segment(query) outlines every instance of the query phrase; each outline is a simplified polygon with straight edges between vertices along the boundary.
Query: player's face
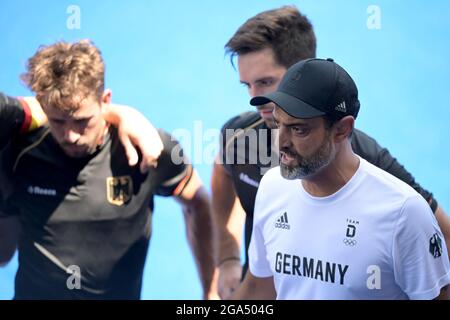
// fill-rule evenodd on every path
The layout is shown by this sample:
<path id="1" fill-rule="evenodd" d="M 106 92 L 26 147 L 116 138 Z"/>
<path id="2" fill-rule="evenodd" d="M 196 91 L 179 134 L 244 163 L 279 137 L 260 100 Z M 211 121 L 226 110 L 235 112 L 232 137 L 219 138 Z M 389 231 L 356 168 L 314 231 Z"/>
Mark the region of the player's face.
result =
<path id="1" fill-rule="evenodd" d="M 246 86 L 251 97 L 265 94 L 276 90 L 282 78 L 286 71 L 286 68 L 277 64 L 274 58 L 273 49 L 267 48 L 262 50 L 241 55 L 238 58 L 238 67 L 241 84 L 242 83 Z M 261 116 L 270 128 L 274 128 L 274 123 L 272 114 L 274 107 L 274 103 L 269 103 L 258 107 L 258 110 Z"/>
<path id="2" fill-rule="evenodd" d="M 93 153 L 102 142 L 106 129 L 106 125 L 102 115 L 104 106 L 103 102 L 110 99 L 104 96 L 101 102 L 95 97 L 91 96 L 83 100 L 77 104 L 78 108 L 73 112 L 67 112 L 51 106 L 43 107 L 44 111 L 47 115 L 51 132 L 53 136 L 66 154 L 71 157 L 77 158 L 84 157 Z"/>
<path id="3" fill-rule="evenodd" d="M 335 156 L 335 147 L 332 142 L 331 129 L 326 127 L 326 122 L 322 117 L 318 117 L 310 119 L 299 119 L 290 116 L 278 107 L 275 107 L 274 114 L 274 120 L 279 129 L 280 165 L 282 177 L 290 180 L 297 179 L 301 179 L 313 176 L 331 163 Z"/>

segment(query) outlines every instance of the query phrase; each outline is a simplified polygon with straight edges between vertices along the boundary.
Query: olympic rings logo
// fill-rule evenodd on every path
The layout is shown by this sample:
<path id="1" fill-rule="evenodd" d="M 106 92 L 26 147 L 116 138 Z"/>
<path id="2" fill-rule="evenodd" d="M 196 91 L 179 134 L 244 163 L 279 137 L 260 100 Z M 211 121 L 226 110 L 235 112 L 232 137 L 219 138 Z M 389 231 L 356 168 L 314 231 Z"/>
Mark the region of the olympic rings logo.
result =
<path id="1" fill-rule="evenodd" d="M 343 241 L 345 245 L 350 246 L 355 246 L 357 242 L 357 241 L 352 239 L 344 238 Z"/>

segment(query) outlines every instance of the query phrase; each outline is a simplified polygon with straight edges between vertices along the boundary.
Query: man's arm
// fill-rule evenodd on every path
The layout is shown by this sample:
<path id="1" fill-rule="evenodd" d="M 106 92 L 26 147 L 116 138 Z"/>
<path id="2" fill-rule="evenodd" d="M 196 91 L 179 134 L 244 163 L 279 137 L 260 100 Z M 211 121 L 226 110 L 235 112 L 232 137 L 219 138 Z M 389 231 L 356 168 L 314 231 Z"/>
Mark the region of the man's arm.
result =
<path id="1" fill-rule="evenodd" d="M 146 118 L 146 117 L 137 110 L 129 106 L 113 104 L 109 104 L 105 109 L 104 118 L 107 122 L 118 128 L 118 132 L 119 138 L 124 147 L 130 166 L 137 165 L 139 157 L 136 148 L 140 150 L 142 157 L 140 165 L 141 172 L 145 173 L 150 166 L 156 167 L 158 158 L 163 150 L 163 144 L 158 132 L 155 128 Z"/>
<path id="2" fill-rule="evenodd" d="M 228 299 L 233 292 L 239 287 L 242 275 L 242 267 L 240 259 L 240 245 L 245 217 L 245 213 L 235 192 L 233 182 L 230 176 L 221 164 L 215 162 L 213 170 L 211 183 L 212 191 L 212 203 L 215 227 L 217 233 L 218 253 L 217 261 L 219 270 L 218 285 L 218 290 L 219 296 L 223 299 Z"/>
<path id="3" fill-rule="evenodd" d="M 25 115 L 22 107 L 17 99 L 9 97 L 0 92 L 0 150 L 11 140 L 15 133 L 19 132 L 19 128 L 20 129 L 25 118 Z"/>
<path id="4" fill-rule="evenodd" d="M 182 205 L 186 225 L 187 237 L 196 262 L 197 268 L 199 272 L 204 294 L 204 299 L 209 299 L 216 298 L 215 293 L 215 289 L 212 283 L 215 262 L 214 259 L 213 228 L 209 196 L 203 186 L 202 182 L 194 170 L 188 182 L 184 187 L 182 192 L 176 198 Z"/>
<path id="5" fill-rule="evenodd" d="M 0 149 L 2 149 L 14 136 L 20 132 L 25 132 L 30 125 L 31 121 L 31 113 L 29 107 L 23 99 L 19 99 L 7 96 L 0 92 Z"/>
<path id="6" fill-rule="evenodd" d="M 449 286 L 447 285 L 441 289 L 441 291 L 439 295 L 435 300 L 450 300 L 450 293 Z"/>
<path id="7" fill-rule="evenodd" d="M 158 131 L 163 142 L 164 147 L 158 161 L 158 168 L 152 168 L 152 177 L 156 186 L 154 193 L 161 196 L 173 196 L 176 200 L 182 204 L 186 224 L 188 240 L 194 255 L 200 276 L 205 298 L 217 298 L 216 290 L 212 285 L 212 281 L 215 263 L 214 256 L 215 258 L 213 240 L 213 228 L 210 201 L 208 194 L 204 189 L 203 184 L 196 172 L 185 155 L 181 145 L 169 134 L 161 130 Z"/>
<path id="8" fill-rule="evenodd" d="M 422 197 L 412 194 L 405 201 L 400 209 L 393 234 L 392 243 L 392 257 L 395 280 L 398 286 L 407 294 L 410 299 L 418 299 L 423 300 L 434 299 L 442 294 L 442 289 L 450 284 L 450 264 L 446 246 L 440 229 L 427 204 Z"/>
<path id="9" fill-rule="evenodd" d="M 17 216 L 1 216 L 0 219 L 0 267 L 5 266 L 12 258 L 16 249 L 20 230 L 20 225 L 19 220 Z"/>
<path id="10" fill-rule="evenodd" d="M 418 192 L 427 202 L 435 214 L 437 220 L 440 228 L 443 234 L 450 254 L 450 250 L 449 246 L 450 242 L 450 219 L 434 198 L 432 194 L 417 183 L 411 173 L 393 157 L 387 149 L 380 146 L 377 141 L 363 132 L 355 129 L 352 139 L 352 147 L 355 153 L 359 155 L 376 166 L 393 175 L 408 184 Z"/>
<path id="11" fill-rule="evenodd" d="M 250 270 L 248 270 L 242 283 L 235 293 L 231 296 L 231 300 L 276 300 L 276 290 L 275 290 L 273 277 L 262 278 L 256 277 L 251 274 Z"/>
<path id="12" fill-rule="evenodd" d="M 450 218 L 444 211 L 440 206 L 438 206 L 435 212 L 435 216 L 438 222 L 440 228 L 444 236 L 447 248 L 449 258 L 450 256 Z"/>

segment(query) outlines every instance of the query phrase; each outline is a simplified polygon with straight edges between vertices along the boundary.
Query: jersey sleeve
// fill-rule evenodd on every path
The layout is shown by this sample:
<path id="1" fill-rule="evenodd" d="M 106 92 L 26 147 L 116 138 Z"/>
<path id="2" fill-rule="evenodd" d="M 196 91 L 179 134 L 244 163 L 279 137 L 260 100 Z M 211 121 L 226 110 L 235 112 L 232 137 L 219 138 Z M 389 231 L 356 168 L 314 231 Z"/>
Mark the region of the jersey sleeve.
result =
<path id="1" fill-rule="evenodd" d="M 269 277 L 273 275 L 267 255 L 263 233 L 263 223 L 259 218 L 259 214 L 264 206 L 263 201 L 262 189 L 260 184 L 256 197 L 255 204 L 253 225 L 253 229 L 250 242 L 248 251 L 249 259 L 249 267 L 250 271 L 254 276 L 259 277 Z"/>
<path id="2" fill-rule="evenodd" d="M 435 218 L 426 202 L 418 195 L 407 199 L 403 206 L 394 232 L 392 252 L 394 267 L 394 273 L 396 281 L 400 288 L 407 294 L 410 299 L 432 299 L 438 296 L 442 287 L 447 286 L 450 282 L 450 272 L 449 259 L 445 243 L 444 238 Z"/>
<path id="3" fill-rule="evenodd" d="M 387 149 L 380 146 L 376 140 L 359 130 L 355 130 L 352 139 L 352 147 L 355 153 L 374 165 L 403 181 L 413 188 L 427 201 L 433 212 L 435 212 L 437 208 L 437 202 L 429 191 L 423 188 L 420 184 L 416 182 L 414 177 L 406 170 L 404 166 L 399 163 L 396 158 L 393 157 Z"/>
<path id="4" fill-rule="evenodd" d="M 184 154 L 184 152 L 180 144 L 170 135 L 162 130 L 158 130 L 163 143 L 164 148 L 158 160 L 158 165 L 154 172 L 157 182 L 156 194 L 162 196 L 176 196 L 180 195 L 191 178 L 193 173 L 193 169 L 187 158 Z"/>
<path id="5" fill-rule="evenodd" d="M 26 111 L 26 105 L 18 99 L 7 96 L 0 92 L 0 149 L 4 147 L 9 140 L 11 139 L 13 135 L 22 131 L 26 131 L 27 127 L 31 122 L 31 113 Z"/>

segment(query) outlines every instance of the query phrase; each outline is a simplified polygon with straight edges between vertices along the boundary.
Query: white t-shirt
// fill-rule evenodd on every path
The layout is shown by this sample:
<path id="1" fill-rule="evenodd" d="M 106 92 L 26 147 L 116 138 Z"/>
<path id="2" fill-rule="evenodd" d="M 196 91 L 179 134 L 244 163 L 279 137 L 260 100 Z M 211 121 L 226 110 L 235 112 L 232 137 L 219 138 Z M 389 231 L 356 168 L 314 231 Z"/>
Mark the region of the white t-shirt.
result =
<path id="1" fill-rule="evenodd" d="M 431 299 L 438 296 L 442 287 L 450 283 L 450 265 L 444 238 L 431 209 L 423 198 L 405 183 L 360 158 L 359 168 L 347 184 L 334 194 L 326 197 L 314 197 L 305 191 L 300 180 L 286 180 L 281 176 L 279 167 L 269 170 L 262 179 L 256 198 L 253 231 L 249 251 L 249 269 L 255 277 L 273 277 L 278 299 Z"/>

